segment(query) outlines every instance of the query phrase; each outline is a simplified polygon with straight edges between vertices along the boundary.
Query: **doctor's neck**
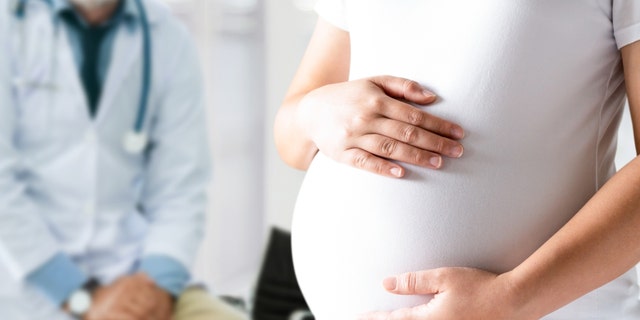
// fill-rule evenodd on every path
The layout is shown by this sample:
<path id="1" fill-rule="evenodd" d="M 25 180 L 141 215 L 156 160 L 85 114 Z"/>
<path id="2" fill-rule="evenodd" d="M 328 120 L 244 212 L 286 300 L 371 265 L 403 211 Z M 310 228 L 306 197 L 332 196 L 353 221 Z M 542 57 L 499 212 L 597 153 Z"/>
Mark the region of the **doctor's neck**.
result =
<path id="1" fill-rule="evenodd" d="M 109 20 L 113 16 L 116 11 L 121 0 L 102 0 L 84 1 L 76 0 L 71 2 L 76 10 L 84 19 L 89 25 L 99 25 Z M 92 3 L 94 5 L 88 5 L 88 3 Z M 84 2 L 88 2 L 86 6 Z M 97 1 L 100 4 L 96 4 Z"/>

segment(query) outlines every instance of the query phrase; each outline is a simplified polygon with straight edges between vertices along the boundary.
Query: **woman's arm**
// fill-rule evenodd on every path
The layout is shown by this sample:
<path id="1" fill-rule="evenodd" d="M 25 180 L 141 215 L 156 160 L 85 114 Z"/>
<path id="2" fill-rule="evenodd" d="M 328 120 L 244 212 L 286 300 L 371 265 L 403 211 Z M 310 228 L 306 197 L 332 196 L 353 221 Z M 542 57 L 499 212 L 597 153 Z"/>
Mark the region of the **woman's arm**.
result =
<path id="1" fill-rule="evenodd" d="M 389 291 L 400 294 L 435 294 L 435 298 L 428 304 L 419 307 L 365 315 L 362 319 L 492 319 L 538 319 L 611 281 L 630 269 L 640 261 L 640 156 L 633 160 L 610 179 L 570 221 L 532 255 L 512 271 L 499 275 L 468 268 L 445 268 L 408 273 L 385 280 L 384 285 Z M 634 128 L 637 153 L 640 154 L 640 41 L 622 48 L 626 82 Z"/>
<path id="2" fill-rule="evenodd" d="M 301 64 L 276 118 L 274 131 L 276 146 L 283 160 L 292 167 L 305 170 L 319 150 L 335 160 L 366 170 L 393 177 L 401 177 L 404 173 L 403 167 L 388 160 L 395 160 L 438 169 L 442 162 L 441 156 L 460 157 L 463 151 L 461 144 L 455 140 L 463 138 L 464 132 L 460 126 L 430 115 L 406 102 L 424 105 L 434 102 L 437 97 L 414 81 L 390 76 L 379 76 L 348 82 L 350 63 L 350 34 L 320 19 Z"/>
<path id="3" fill-rule="evenodd" d="M 320 18 L 302 61 L 290 86 L 283 103 L 277 114 L 274 131 L 276 145 L 282 159 L 288 164 L 295 168 L 307 170 L 306 169 L 318 150 L 314 143 L 298 122 L 296 114 L 301 99 L 311 91 L 326 85 L 348 81 L 350 62 L 350 44 L 349 33 L 331 25 Z"/>
<path id="4" fill-rule="evenodd" d="M 510 277 L 520 293 L 520 301 L 524 307 L 539 315 L 544 315 L 607 283 L 627 271 L 640 261 L 640 157 L 637 157 L 616 174 L 563 228 L 521 265 L 511 272 Z M 640 153 L 640 41 L 622 48 L 622 52 L 628 96 L 633 120 L 636 151 Z"/>

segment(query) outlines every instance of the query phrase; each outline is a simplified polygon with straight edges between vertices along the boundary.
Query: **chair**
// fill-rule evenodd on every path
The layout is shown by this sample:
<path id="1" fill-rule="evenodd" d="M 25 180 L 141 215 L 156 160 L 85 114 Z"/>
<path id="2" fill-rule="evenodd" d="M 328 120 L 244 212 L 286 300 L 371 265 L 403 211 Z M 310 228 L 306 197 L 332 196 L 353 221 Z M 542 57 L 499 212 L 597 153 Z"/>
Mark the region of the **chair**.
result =
<path id="1" fill-rule="evenodd" d="M 252 320 L 314 320 L 300 289 L 294 272 L 292 255 L 291 250 L 291 237 L 290 232 L 273 227 L 271 230 L 261 270 L 259 274 L 254 299 L 252 311 Z"/>

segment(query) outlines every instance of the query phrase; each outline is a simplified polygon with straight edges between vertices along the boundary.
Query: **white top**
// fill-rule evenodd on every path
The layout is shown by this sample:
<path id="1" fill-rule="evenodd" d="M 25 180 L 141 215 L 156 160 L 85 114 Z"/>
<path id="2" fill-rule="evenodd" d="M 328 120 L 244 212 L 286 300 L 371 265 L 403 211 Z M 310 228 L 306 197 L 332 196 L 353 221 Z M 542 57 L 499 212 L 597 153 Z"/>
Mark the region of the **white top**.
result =
<path id="1" fill-rule="evenodd" d="M 617 130 L 625 96 L 619 48 L 640 39 L 640 1 L 636 0 L 512 0 L 458 1 L 415 0 L 319 0 L 317 10 L 324 19 L 351 32 L 351 79 L 386 74 L 414 79 L 439 94 L 440 101 L 424 110 L 459 123 L 466 129 L 465 154 L 461 159 L 451 159 L 438 171 L 407 165 L 407 177 L 400 179 L 387 178 L 339 164 L 320 154 L 312 162 L 299 194 L 293 225 L 294 260 L 299 282 L 311 308 L 319 320 L 347 319 L 359 312 L 412 306 L 426 301 L 428 297 L 395 296 L 384 292 L 380 281 L 392 274 L 444 266 L 467 266 L 502 272 L 516 267 L 570 219 L 613 173 Z M 640 319 L 637 278 L 633 270 L 617 280 L 571 304 L 545 319 Z"/>

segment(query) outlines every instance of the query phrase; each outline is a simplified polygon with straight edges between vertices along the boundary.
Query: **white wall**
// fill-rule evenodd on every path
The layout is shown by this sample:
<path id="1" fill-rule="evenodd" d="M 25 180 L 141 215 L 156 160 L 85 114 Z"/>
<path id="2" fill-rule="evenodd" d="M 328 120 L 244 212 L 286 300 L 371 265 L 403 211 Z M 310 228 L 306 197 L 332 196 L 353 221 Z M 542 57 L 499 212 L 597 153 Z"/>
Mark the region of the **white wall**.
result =
<path id="1" fill-rule="evenodd" d="M 265 121 L 265 193 L 266 227 L 274 225 L 286 229 L 290 229 L 291 218 L 298 189 L 304 174 L 288 167 L 282 162 L 277 154 L 273 141 L 273 120 L 305 49 L 314 27 L 316 18 L 315 12 L 309 11 L 301 11 L 294 3 L 298 3 L 310 8 L 309 1 L 266 0 L 266 36 L 267 52 L 266 56 L 267 68 L 267 111 Z"/>
<path id="2" fill-rule="evenodd" d="M 278 156 L 272 139 L 273 119 L 308 41 L 315 21 L 315 14 L 310 10 L 315 0 L 165 0 L 193 34 L 200 52 L 206 84 L 208 117 L 213 164 L 213 180 L 209 189 L 210 199 L 206 238 L 202 246 L 196 268 L 196 275 L 217 293 L 249 297 L 260 266 L 268 228 L 273 225 L 289 230 L 294 203 L 303 174 L 284 165 Z"/>
<path id="3" fill-rule="evenodd" d="M 169 0 L 175 14 L 186 24 L 193 34 L 199 49 L 206 85 L 208 118 L 213 175 L 209 190 L 210 201 L 205 237 L 196 266 L 196 276 L 219 294 L 247 296 L 250 291 L 261 260 L 264 225 L 264 145 L 263 140 L 265 121 L 265 76 L 263 14 L 262 1 L 246 0 Z"/>

